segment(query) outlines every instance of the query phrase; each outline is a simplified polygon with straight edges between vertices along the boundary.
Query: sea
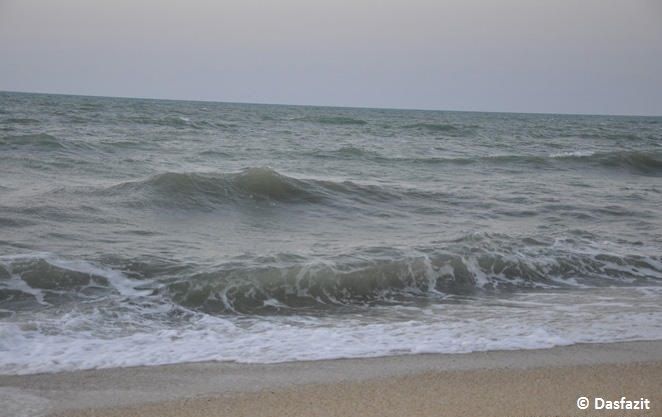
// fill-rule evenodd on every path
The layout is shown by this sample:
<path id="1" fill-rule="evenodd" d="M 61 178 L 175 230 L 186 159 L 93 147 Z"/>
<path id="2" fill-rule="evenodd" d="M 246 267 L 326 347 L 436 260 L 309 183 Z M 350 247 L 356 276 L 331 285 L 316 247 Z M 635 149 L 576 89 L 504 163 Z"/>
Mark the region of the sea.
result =
<path id="1" fill-rule="evenodd" d="M 34 94 L 1 92 L 0 97 L 0 374 L 23 374 L 200 361 L 258 363 L 397 355 L 544 348 L 570 344 L 662 339 L 662 117 L 492 113 L 246 104 Z"/>

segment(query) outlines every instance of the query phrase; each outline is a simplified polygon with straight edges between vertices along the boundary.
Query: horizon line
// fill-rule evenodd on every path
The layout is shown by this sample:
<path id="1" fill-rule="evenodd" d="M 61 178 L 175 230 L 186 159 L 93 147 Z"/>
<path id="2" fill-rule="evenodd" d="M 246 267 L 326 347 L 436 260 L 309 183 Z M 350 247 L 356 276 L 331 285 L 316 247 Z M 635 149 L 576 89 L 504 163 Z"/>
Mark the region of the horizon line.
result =
<path id="1" fill-rule="evenodd" d="M 303 104 L 281 103 L 253 102 L 245 101 L 228 101 L 201 99 L 156 98 L 152 97 L 128 96 L 111 96 L 92 94 L 59 93 L 36 91 L 0 90 L 0 93 L 27 94 L 40 95 L 51 95 L 77 97 L 116 99 L 143 100 L 166 101 L 194 102 L 205 103 L 230 104 L 277 106 L 308 107 L 346 109 L 381 110 L 406 111 L 441 112 L 470 113 L 511 114 L 579 116 L 628 117 L 636 117 L 657 118 L 662 117 L 662 115 L 644 114 L 620 114 L 578 113 L 544 112 L 493 111 L 495 110 L 459 110 L 437 109 L 394 107 L 349 106 L 344 105 Z"/>

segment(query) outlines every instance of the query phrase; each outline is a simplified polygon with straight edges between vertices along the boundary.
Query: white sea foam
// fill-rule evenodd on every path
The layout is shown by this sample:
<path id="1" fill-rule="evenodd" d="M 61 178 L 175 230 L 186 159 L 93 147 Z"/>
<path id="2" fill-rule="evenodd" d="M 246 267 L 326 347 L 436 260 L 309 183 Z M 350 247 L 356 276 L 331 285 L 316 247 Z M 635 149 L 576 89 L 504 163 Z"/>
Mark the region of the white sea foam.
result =
<path id="1" fill-rule="evenodd" d="M 607 288 L 597 291 L 569 293 L 521 294 L 507 300 L 491 299 L 406 308 L 374 307 L 376 316 L 392 315 L 392 320 L 372 319 L 366 315 L 322 316 L 218 317 L 200 314 L 185 324 L 170 326 L 159 322 L 146 323 L 142 330 L 113 337 L 107 333 L 102 337 L 91 327 L 99 317 L 69 315 L 54 320 L 49 324 L 62 330 L 55 332 L 43 331 L 44 323 L 35 326 L 8 322 L 0 324 L 0 374 L 23 374 L 83 369 L 164 364 L 206 360 L 258 363 L 424 353 L 455 353 L 475 351 L 543 348 L 578 343 L 662 339 L 662 290 L 658 287 L 648 287 L 643 289 Z M 81 331 L 81 322 L 89 321 L 88 331 Z"/>
<path id="2" fill-rule="evenodd" d="M 563 152 L 553 153 L 549 156 L 552 158 L 577 157 L 583 157 L 590 156 L 594 155 L 595 152 L 591 151 L 581 150 L 576 150 L 574 151 L 567 151 Z"/>
<path id="3" fill-rule="evenodd" d="M 12 270 L 11 263 L 18 261 L 22 261 L 39 260 L 44 261 L 51 265 L 65 270 L 100 276 L 108 280 L 109 284 L 120 294 L 127 297 L 135 297 L 148 294 L 150 291 L 136 289 L 136 282 L 132 281 L 121 272 L 110 268 L 101 267 L 89 262 L 81 260 L 63 258 L 48 252 L 31 252 L 31 253 L 8 255 L 0 256 L 0 264 L 10 271 Z M 43 304 L 43 295 L 41 290 L 33 288 L 28 285 L 16 274 L 12 274 L 12 280 L 4 284 L 5 287 L 19 290 L 34 295 L 39 302 Z M 144 285 L 150 282 L 147 279 L 139 282 Z"/>

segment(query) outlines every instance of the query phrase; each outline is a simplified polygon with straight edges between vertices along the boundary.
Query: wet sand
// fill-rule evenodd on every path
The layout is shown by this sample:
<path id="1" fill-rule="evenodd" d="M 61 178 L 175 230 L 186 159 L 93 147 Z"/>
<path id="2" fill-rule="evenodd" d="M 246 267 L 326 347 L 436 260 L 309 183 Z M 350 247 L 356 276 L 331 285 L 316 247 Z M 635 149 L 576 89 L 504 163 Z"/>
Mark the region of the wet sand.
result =
<path id="1" fill-rule="evenodd" d="M 0 376 L 0 415 L 13 416 L 135 416 L 139 417 L 280 416 L 594 416 L 662 416 L 662 342 L 629 342 L 623 343 L 584 345 L 525 351 L 503 351 L 448 355 L 416 355 L 381 358 L 302 362 L 265 365 L 214 363 L 196 363 L 150 367 L 123 368 L 21 376 Z M 593 409 L 595 396 L 618 401 L 623 396 L 634 400 L 643 397 L 651 400 L 650 411 L 597 411 Z M 578 410 L 576 403 L 579 396 L 589 397 L 592 406 L 586 411 Z"/>

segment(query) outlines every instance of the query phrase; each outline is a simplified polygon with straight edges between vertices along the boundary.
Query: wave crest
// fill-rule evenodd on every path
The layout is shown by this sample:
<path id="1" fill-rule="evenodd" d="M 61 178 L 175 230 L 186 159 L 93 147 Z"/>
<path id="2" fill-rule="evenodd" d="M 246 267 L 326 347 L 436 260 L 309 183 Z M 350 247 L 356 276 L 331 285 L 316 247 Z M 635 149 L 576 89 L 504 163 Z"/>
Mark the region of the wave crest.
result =
<path id="1" fill-rule="evenodd" d="M 308 182 L 283 175 L 269 168 L 249 168 L 237 173 L 214 174 L 210 173 L 178 173 L 172 172 L 160 174 L 141 181 L 123 183 L 104 190 L 104 193 L 119 194 L 124 196 L 131 195 L 138 198 L 141 205 L 173 206 L 180 206 L 189 208 L 204 207 L 212 205 L 250 200 L 288 203 L 301 202 L 320 202 L 324 195 L 315 191 Z"/>
<path id="2" fill-rule="evenodd" d="M 169 285 L 165 289 L 168 297 L 189 308 L 200 309 L 209 313 L 268 313 L 292 309 L 399 303 L 421 299 L 442 298 L 449 294 L 466 295 L 476 292 L 497 292 L 533 289 L 615 285 L 636 285 L 662 282 L 662 258 L 633 255 L 617 255 L 597 250 L 563 250 L 542 246 L 538 248 L 522 247 L 503 250 L 491 247 L 482 249 L 480 245 L 455 250 L 426 254 L 357 260 L 351 259 L 284 265 L 221 268 L 215 271 L 197 274 Z"/>
<path id="3" fill-rule="evenodd" d="M 65 148 L 56 137 L 45 133 L 41 133 L 37 134 L 19 135 L 0 137 L 0 146 L 18 147 L 23 146 L 28 146 L 36 148 L 40 148 L 46 150 L 51 150 Z"/>
<path id="4" fill-rule="evenodd" d="M 319 116 L 315 117 L 304 117 L 296 120 L 301 121 L 308 122 L 326 125 L 366 125 L 367 121 L 361 119 L 344 116 Z"/>
<path id="5" fill-rule="evenodd" d="M 38 304 L 56 304 L 74 300 L 106 299 L 113 293 L 126 303 L 139 298 L 156 304 L 173 303 L 187 309 L 213 314 L 262 314 L 385 304 L 403 304 L 439 300 L 447 296 L 580 287 L 662 285 L 662 257 L 656 254 L 643 254 L 641 250 L 570 239 L 551 242 L 488 235 L 478 236 L 471 235 L 460 240 L 404 252 L 398 249 L 379 247 L 357 249 L 345 255 L 317 258 L 293 254 L 234 258 L 211 268 L 180 264 L 172 260 L 168 264 L 130 261 L 113 261 L 113 268 L 95 266 L 87 262 L 66 260 L 47 255 L 37 255 L 14 258 L 0 257 L 0 308 L 18 310 Z"/>
<path id="6" fill-rule="evenodd" d="M 416 123 L 407 125 L 403 126 L 403 128 L 407 129 L 424 130 L 434 132 L 454 132 L 462 129 L 458 128 L 460 127 L 450 124 L 440 123 Z"/>
<path id="7" fill-rule="evenodd" d="M 231 203 L 239 203 L 247 201 L 274 203 L 319 203 L 340 204 L 342 199 L 348 199 L 354 201 L 381 201 L 398 198 L 398 193 L 373 185 L 361 185 L 350 181 L 338 182 L 325 180 L 299 179 L 284 175 L 270 168 L 262 167 L 254 167 L 235 173 L 165 173 L 156 175 L 145 180 L 122 183 L 100 191 L 104 194 L 119 195 L 143 206 L 150 205 L 192 208 Z"/>

